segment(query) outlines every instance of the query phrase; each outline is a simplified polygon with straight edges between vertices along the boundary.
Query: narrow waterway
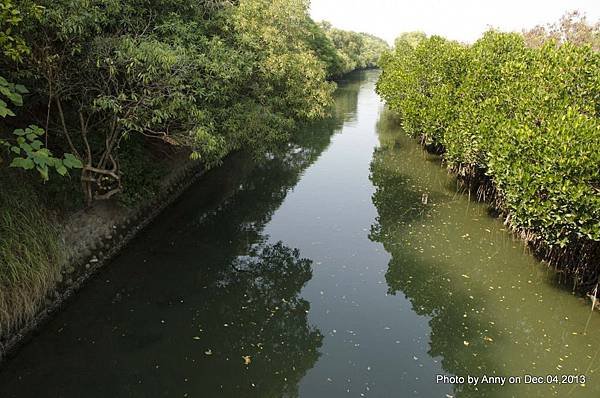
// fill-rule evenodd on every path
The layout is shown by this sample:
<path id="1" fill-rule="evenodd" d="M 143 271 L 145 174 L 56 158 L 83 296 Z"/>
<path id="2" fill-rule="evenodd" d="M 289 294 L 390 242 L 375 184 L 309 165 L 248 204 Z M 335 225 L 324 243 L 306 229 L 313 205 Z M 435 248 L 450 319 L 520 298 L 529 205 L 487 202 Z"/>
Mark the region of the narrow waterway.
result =
<path id="1" fill-rule="evenodd" d="M 521 242 L 513 238 L 500 221 L 489 216 L 487 207 L 457 192 L 455 180 L 444 171 L 436 157 L 425 153 L 415 142 L 405 137 L 374 91 L 377 70 L 353 74 L 336 91 L 335 116 L 304 130 L 286 152 L 256 163 L 241 154 L 229 158 L 223 166 L 207 174 L 94 279 L 0 371 L 0 397 L 305 397 L 309 398 L 362 397 L 596 397 L 600 396 L 600 316 L 591 313 L 589 304 L 555 283 L 556 275 L 532 257 Z M 481 376 L 520 377 L 522 382 L 503 385 L 482 383 Z M 465 384 L 436 382 L 442 376 L 465 376 Z M 526 375 L 542 376 L 544 384 L 527 383 Z M 466 384 L 468 375 L 479 377 L 478 385 Z"/>

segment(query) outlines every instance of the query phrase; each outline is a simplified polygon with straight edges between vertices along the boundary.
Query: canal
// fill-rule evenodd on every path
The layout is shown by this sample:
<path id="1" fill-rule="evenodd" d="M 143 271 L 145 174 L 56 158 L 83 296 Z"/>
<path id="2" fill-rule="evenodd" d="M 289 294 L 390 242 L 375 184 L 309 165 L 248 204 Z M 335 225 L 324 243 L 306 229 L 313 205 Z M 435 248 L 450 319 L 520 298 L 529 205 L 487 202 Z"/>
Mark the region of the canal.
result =
<path id="1" fill-rule="evenodd" d="M 545 397 L 549 396 L 600 397 L 600 317 L 590 312 L 590 304 L 556 283 L 557 275 L 532 257 L 524 245 L 506 230 L 501 221 L 490 216 L 486 205 L 470 201 L 434 155 L 427 154 L 412 140 L 405 137 L 374 91 L 378 71 L 351 74 L 337 91 L 333 117 L 304 129 L 285 150 L 257 162 L 239 153 L 201 179 L 146 229 L 123 253 L 105 268 L 0 371 L 0 397 L 325 397 Z"/>

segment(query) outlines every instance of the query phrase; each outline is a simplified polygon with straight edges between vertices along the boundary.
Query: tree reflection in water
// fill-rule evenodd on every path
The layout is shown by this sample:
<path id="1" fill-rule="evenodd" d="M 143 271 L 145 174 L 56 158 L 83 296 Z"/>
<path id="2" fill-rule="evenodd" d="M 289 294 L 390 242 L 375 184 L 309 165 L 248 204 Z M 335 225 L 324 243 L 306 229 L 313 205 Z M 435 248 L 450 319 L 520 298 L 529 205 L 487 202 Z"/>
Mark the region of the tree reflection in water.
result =
<path id="1" fill-rule="evenodd" d="M 301 129 L 286 147 L 258 161 L 242 154 L 234 154 L 220 167 L 209 172 L 160 217 L 95 279 L 59 314 L 0 373 L 1 397 L 36 397 L 47 396 L 99 398 L 112 397 L 293 397 L 298 395 L 298 382 L 317 361 L 323 336 L 307 322 L 309 303 L 298 295 L 312 275 L 311 260 L 301 258 L 299 251 L 271 241 L 263 230 L 304 172 L 330 144 L 331 138 L 355 112 L 361 75 L 356 74 L 336 92 L 336 105 L 331 118 Z M 53 366 L 47 366 L 50 357 Z"/>
<path id="2" fill-rule="evenodd" d="M 200 337 L 211 350 L 211 355 L 202 357 L 202 374 L 215 375 L 202 381 L 208 391 L 221 391 L 224 396 L 286 397 L 297 396 L 297 384 L 303 376 L 317 361 L 323 337 L 319 331 L 309 326 L 307 318 L 310 303 L 298 297 L 300 290 L 312 276 L 312 261 L 300 258 L 300 251 L 290 249 L 279 242 L 275 244 L 261 244 L 253 247 L 248 255 L 235 259 L 232 267 L 223 270 L 217 278 L 207 288 L 214 292 L 203 306 L 202 326 L 203 332 Z M 240 365 L 250 361 L 246 367 Z"/>
<path id="3" fill-rule="evenodd" d="M 378 213 L 376 221 L 371 227 L 370 240 L 382 243 L 391 257 L 386 275 L 390 295 L 402 293 L 409 299 L 416 313 L 430 318 L 430 344 L 429 355 L 433 358 L 441 358 L 442 365 L 447 374 L 466 375 L 494 375 L 498 366 L 497 362 L 486 353 L 486 342 L 482 336 L 496 336 L 492 320 L 485 311 L 473 311 L 486 307 L 483 295 L 478 293 L 478 283 L 465 290 L 461 289 L 453 279 L 447 259 L 437 258 L 426 258 L 421 254 L 432 241 L 414 230 L 416 225 L 427 224 L 440 215 L 440 209 L 447 207 L 452 198 L 450 191 L 436 190 L 431 181 L 439 180 L 437 168 L 424 167 L 424 161 L 436 159 L 412 143 L 406 145 L 394 116 L 386 111 L 382 114 L 377 126 L 381 146 L 376 149 L 371 166 L 371 180 L 376 189 L 372 199 Z M 455 385 L 456 396 L 489 396 L 502 391 L 496 386 L 479 386 Z M 428 233 L 438 236 L 431 228 Z"/>

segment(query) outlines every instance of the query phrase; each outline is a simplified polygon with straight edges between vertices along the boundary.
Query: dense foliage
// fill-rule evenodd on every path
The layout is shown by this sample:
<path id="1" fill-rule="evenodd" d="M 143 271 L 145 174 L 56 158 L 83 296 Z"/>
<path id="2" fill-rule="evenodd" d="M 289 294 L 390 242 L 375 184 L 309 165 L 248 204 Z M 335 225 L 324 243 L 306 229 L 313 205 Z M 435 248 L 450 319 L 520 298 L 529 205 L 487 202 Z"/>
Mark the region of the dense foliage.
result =
<path id="1" fill-rule="evenodd" d="M 0 339 L 33 316 L 60 279 L 66 250 L 57 221 L 75 210 L 101 199 L 115 198 L 132 208 L 156 195 L 166 174 L 180 169 L 188 156 L 208 167 L 216 164 L 227 154 L 242 149 L 256 156 L 288 150 L 296 125 L 328 115 L 335 85 L 329 80 L 364 64 L 344 64 L 341 52 L 323 29 L 308 16 L 308 0 L 0 0 Z M 362 45 L 354 51 L 375 51 L 371 47 Z"/>
<path id="2" fill-rule="evenodd" d="M 29 125 L 29 127 L 16 129 L 5 139 L 0 132 L 0 151 L 4 150 L 11 153 L 13 159 L 9 166 L 30 170 L 35 168 L 41 175 L 44 180 L 48 180 L 50 169 L 54 169 L 61 175 L 65 176 L 70 168 L 81 168 L 81 162 L 71 154 L 66 154 L 64 159 L 55 157 L 44 145 L 41 139 L 45 132 L 36 125 Z M 42 9 L 32 4 L 25 4 L 19 8 L 10 0 L 3 0 L 0 4 L 0 50 L 6 59 L 18 64 L 24 56 L 29 54 L 30 50 L 23 37 L 12 32 L 18 28 L 26 15 L 37 20 L 40 16 Z M 7 81 L 5 77 L 0 74 L 0 118 L 17 116 L 12 108 L 23 106 L 23 95 L 30 93 L 25 86 Z M 3 162 L 3 156 L 0 152 L 0 167 Z"/>
<path id="3" fill-rule="evenodd" d="M 378 84 L 378 91 L 393 110 L 399 112 L 406 132 L 441 150 L 449 166 L 464 176 L 472 178 L 483 173 L 495 189 L 498 205 L 508 216 L 509 223 L 527 238 L 537 244 L 551 249 L 597 247 L 600 240 L 600 102 L 600 54 L 592 49 L 591 44 L 573 44 L 567 40 L 560 43 L 550 39 L 537 49 L 527 46 L 522 35 L 489 31 L 472 46 L 466 46 L 437 37 L 424 38 L 415 45 L 397 45 L 395 52 L 386 54 L 382 59 L 383 74 Z M 582 261 L 593 262 L 580 252 Z"/>
<path id="4" fill-rule="evenodd" d="M 332 66 L 330 73 L 332 76 L 336 77 L 353 70 L 371 68 L 378 66 L 378 62 L 381 55 L 390 48 L 384 40 L 369 34 L 347 31 L 335 28 L 329 22 L 321 22 L 320 26 L 325 31 L 327 36 L 333 44 L 334 48 L 337 50 L 338 58 Z"/>
<path id="5" fill-rule="evenodd" d="M 4 166 L 18 154 L 23 158 L 11 164 L 28 169 L 38 163 L 26 149 L 41 150 L 49 159 L 40 171 L 47 179 L 49 166 L 64 175 L 71 168 L 81 167 L 81 187 L 88 203 L 127 191 L 127 172 L 136 175 L 147 172 L 131 169 L 136 165 L 123 158 L 133 134 L 165 146 L 189 148 L 193 157 L 211 165 L 233 150 L 243 148 L 259 153 L 269 150 L 286 139 L 297 122 L 319 118 L 326 115 L 334 85 L 326 79 L 356 68 L 372 65 L 377 56 L 369 40 L 363 38 L 351 54 L 356 60 L 346 64 L 330 36 L 308 16 L 308 0 L 258 0 L 191 2 L 176 0 L 140 0 L 64 1 L 32 0 L 13 4 L 12 0 L 2 0 L 3 57 L 0 63 L 6 76 L 0 79 L 1 93 L 20 109 L 14 112 L 0 101 L 2 116 L 16 115 L 0 129 Z M 19 138 L 10 134 L 10 126 L 19 127 Z M 22 107 L 21 96 L 26 94 L 28 106 Z M 67 156 L 53 158 L 52 151 Z M 24 131 L 30 123 L 32 131 Z"/>

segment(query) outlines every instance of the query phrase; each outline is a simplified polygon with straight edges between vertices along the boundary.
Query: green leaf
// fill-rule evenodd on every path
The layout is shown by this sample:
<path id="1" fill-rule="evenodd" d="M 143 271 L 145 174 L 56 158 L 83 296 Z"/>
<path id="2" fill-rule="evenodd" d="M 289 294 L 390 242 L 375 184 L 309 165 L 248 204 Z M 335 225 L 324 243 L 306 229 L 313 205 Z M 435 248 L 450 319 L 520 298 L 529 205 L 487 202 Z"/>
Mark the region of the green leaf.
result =
<path id="1" fill-rule="evenodd" d="M 29 144 L 25 142 L 20 145 L 20 146 L 25 152 L 29 153 L 33 152 L 33 149 L 30 144 Z"/>
<path id="2" fill-rule="evenodd" d="M 35 166 L 33 160 L 29 158 L 14 158 L 10 165 L 10 167 L 21 168 L 26 170 L 30 170 L 34 168 Z"/>
<path id="3" fill-rule="evenodd" d="M 31 146 L 34 150 L 38 150 L 42 147 L 43 143 L 42 142 L 38 140 L 35 140 L 31 142 Z"/>
<path id="4" fill-rule="evenodd" d="M 63 163 L 65 167 L 70 168 L 75 168 L 79 169 L 83 167 L 83 165 L 81 161 L 73 155 L 69 153 L 65 153 Z"/>
<path id="5" fill-rule="evenodd" d="M 7 103 L 1 99 L 0 100 L 0 116 L 2 117 L 11 116 L 15 116 L 15 115 L 8 107 Z"/>
<path id="6" fill-rule="evenodd" d="M 36 168 L 44 180 L 45 181 L 47 181 L 49 178 L 49 171 L 47 165 L 37 166 Z"/>
<path id="7" fill-rule="evenodd" d="M 25 94 L 29 93 L 28 89 L 24 86 L 20 84 L 16 84 L 15 87 L 15 91 L 16 91 L 21 94 Z"/>
<path id="8" fill-rule="evenodd" d="M 65 176 L 66 175 L 68 171 L 66 167 L 64 165 L 60 164 L 61 165 L 57 165 L 56 168 L 57 173 L 61 175 L 61 176 Z"/>
<path id="9" fill-rule="evenodd" d="M 45 134 L 45 130 L 40 127 L 35 125 L 29 125 L 27 129 L 28 132 L 34 134 L 39 137 Z"/>

